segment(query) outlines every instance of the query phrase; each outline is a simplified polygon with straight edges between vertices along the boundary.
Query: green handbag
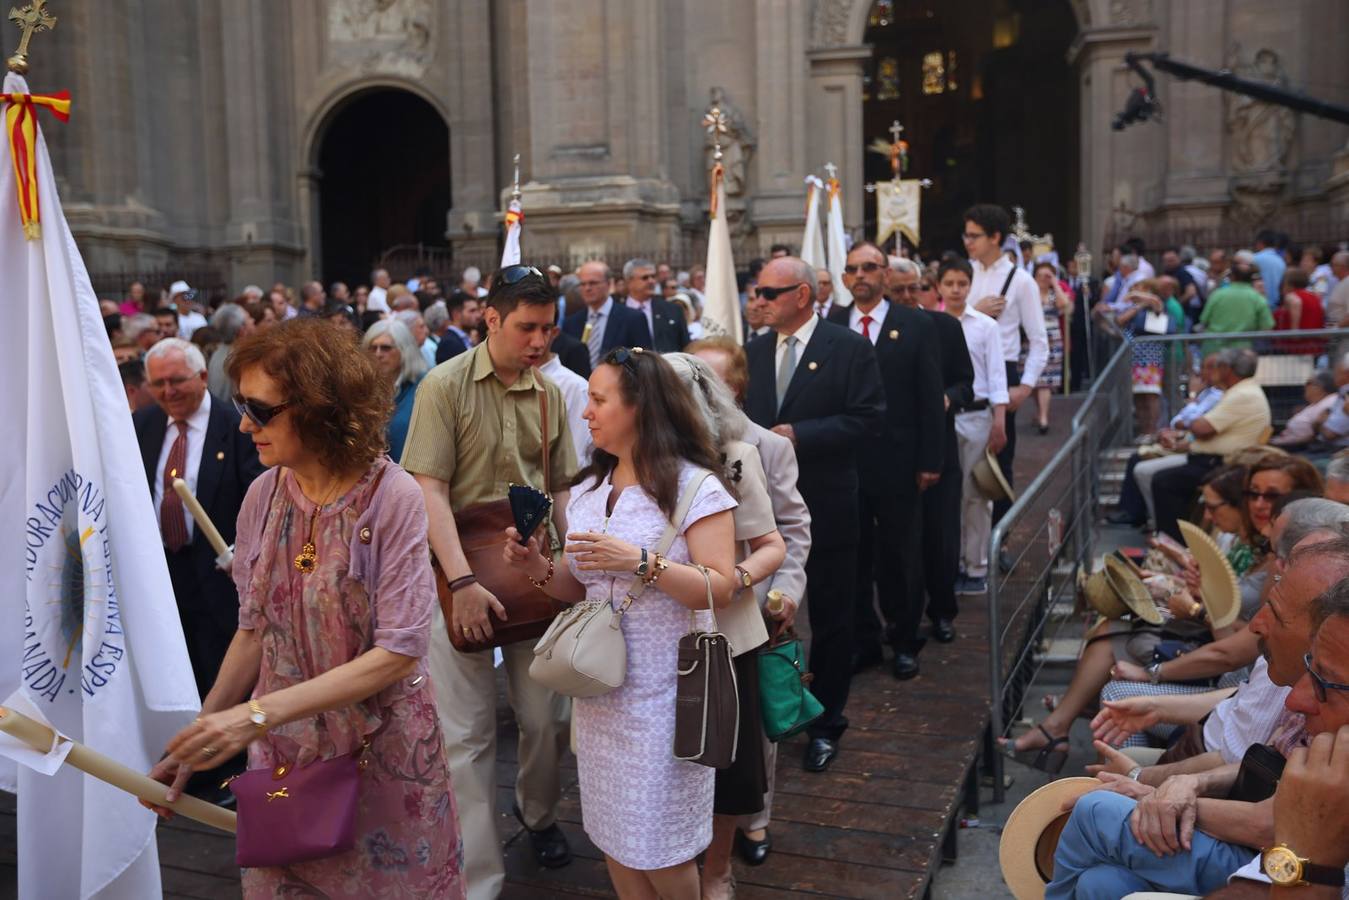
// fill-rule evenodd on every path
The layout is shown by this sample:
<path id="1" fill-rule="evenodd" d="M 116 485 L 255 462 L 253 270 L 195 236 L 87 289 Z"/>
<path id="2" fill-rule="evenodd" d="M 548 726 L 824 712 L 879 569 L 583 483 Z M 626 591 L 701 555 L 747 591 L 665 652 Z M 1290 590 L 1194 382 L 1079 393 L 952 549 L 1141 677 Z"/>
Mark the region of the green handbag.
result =
<path id="1" fill-rule="evenodd" d="M 803 670 L 802 657 L 802 643 L 790 628 L 783 633 L 774 637 L 770 644 L 759 652 L 757 659 L 759 678 L 760 702 L 765 733 L 770 741 L 776 742 L 799 732 L 824 713 L 823 706 L 806 687 L 812 676 Z"/>

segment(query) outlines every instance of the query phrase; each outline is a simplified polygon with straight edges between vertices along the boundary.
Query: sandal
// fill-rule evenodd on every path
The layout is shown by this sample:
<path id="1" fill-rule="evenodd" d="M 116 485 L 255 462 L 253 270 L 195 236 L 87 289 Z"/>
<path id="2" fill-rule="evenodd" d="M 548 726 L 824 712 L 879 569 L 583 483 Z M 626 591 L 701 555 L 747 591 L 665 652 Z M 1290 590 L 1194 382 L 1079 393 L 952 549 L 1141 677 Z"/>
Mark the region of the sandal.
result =
<path id="1" fill-rule="evenodd" d="M 1069 736 L 1054 737 L 1041 724 L 1036 726 L 1049 742 L 1042 747 L 1023 751 L 1016 751 L 1013 741 L 1007 740 L 999 745 L 1004 756 L 1016 762 L 1033 767 L 1048 774 L 1055 775 L 1060 773 L 1066 761 L 1069 748 Z"/>

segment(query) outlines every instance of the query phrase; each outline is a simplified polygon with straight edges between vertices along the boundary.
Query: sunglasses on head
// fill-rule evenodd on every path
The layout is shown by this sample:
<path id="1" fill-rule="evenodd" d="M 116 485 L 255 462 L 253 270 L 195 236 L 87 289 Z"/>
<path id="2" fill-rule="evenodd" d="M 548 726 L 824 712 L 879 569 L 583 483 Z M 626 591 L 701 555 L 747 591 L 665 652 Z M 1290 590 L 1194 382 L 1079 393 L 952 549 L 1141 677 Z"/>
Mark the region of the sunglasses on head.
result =
<path id="1" fill-rule="evenodd" d="M 245 416 L 259 428 L 265 427 L 278 415 L 293 404 L 286 402 L 272 406 L 265 405 L 236 393 L 232 397 L 233 403 L 236 410 L 241 416 Z"/>
<path id="2" fill-rule="evenodd" d="M 624 347 L 618 347 L 611 350 L 606 356 L 603 361 L 608 364 L 623 366 L 630 368 L 635 368 L 635 357 L 643 353 L 645 348 L 639 347 L 628 348 Z"/>
<path id="3" fill-rule="evenodd" d="M 793 291 L 802 286 L 802 281 L 791 285 L 776 287 L 758 286 L 756 289 L 757 296 L 761 297 L 766 300 L 772 301 L 784 293 Z"/>
<path id="4" fill-rule="evenodd" d="M 844 273 L 849 275 L 856 274 L 859 270 L 866 273 L 872 273 L 886 267 L 882 264 L 870 261 L 857 265 L 850 264 L 844 266 Z"/>
<path id="5" fill-rule="evenodd" d="M 1326 703 L 1329 690 L 1349 692 L 1349 685 L 1330 682 L 1320 676 L 1312 667 L 1312 655 L 1308 652 L 1304 657 L 1304 663 L 1307 673 L 1311 676 L 1318 701 L 1322 703 Z"/>
<path id="6" fill-rule="evenodd" d="M 499 277 L 502 282 L 508 285 L 515 285 L 527 277 L 533 277 L 543 280 L 544 276 L 537 268 L 527 265 L 512 265 L 501 270 Z"/>

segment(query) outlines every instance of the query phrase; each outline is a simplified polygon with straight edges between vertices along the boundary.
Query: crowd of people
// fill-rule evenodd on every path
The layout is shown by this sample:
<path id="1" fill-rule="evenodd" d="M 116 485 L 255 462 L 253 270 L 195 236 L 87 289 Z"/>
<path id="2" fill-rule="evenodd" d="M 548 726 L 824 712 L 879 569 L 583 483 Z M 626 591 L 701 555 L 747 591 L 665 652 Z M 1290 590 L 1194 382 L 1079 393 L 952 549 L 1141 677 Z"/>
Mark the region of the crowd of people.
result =
<path id="1" fill-rule="evenodd" d="M 307 891 L 334 896 L 498 896 L 505 876 L 497 825 L 497 667 L 520 732 L 513 809 L 540 867 L 567 866 L 572 852 L 557 819 L 568 743 L 577 755 L 583 823 L 621 897 L 732 897 L 731 857 L 755 866 L 768 860 L 776 749 L 760 721 L 757 656 L 803 617 L 809 622 L 811 689 L 824 711 L 808 725 L 802 768 L 823 773 L 841 753 L 852 676 L 886 662 L 895 679 L 915 678 L 926 641 L 954 642 L 960 601 L 987 591 L 989 529 L 1010 505 L 1020 406 L 1034 401 L 1026 431 L 1049 431 L 1051 396 L 1090 378 L 1082 320 L 1112 317 L 1123 335 L 1153 333 L 1156 315 L 1217 332 L 1248 330 L 1226 307 L 1246 302 L 1261 254 L 1222 270 L 1182 279 L 1144 283 L 1137 248 L 1110 257 L 1105 281 L 1019 252 L 1003 208 L 981 203 L 964 213 L 963 251 L 925 262 L 860 241 L 849 248 L 842 280 L 851 302 L 836 302 L 833 278 L 776 246 L 743 275 L 744 334 L 722 335 L 703 323 L 703 273 L 632 258 L 618 268 L 593 259 L 573 271 L 517 265 L 440 282 L 425 271 L 400 284 L 378 269 L 368 285 L 251 286 L 210 310 L 184 281 L 152 297 L 140 283 L 102 310 L 133 415 L 203 708 L 152 773 L 172 788 L 230 803 L 220 776 L 353 756 L 362 767 L 356 845 L 334 856 L 244 871 L 247 896 Z M 1170 534 L 1198 498 L 1243 579 L 1239 624 L 1213 628 L 1192 565 L 1175 546 L 1147 584 L 1183 631 L 1182 646 L 1131 621 L 1097 628 L 1072 686 L 1037 730 L 1008 742 L 1005 750 L 1046 768 L 1062 765 L 1068 726 L 1103 695 L 1102 731 L 1118 737 L 1156 701 L 1193 696 L 1222 701 L 1258 657 L 1268 593 L 1292 553 L 1327 554 L 1301 542 L 1324 531 L 1287 524 L 1324 485 L 1316 466 L 1267 445 L 1270 419 L 1248 347 L 1221 347 L 1202 362 L 1203 388 L 1131 469 L 1140 508 Z M 490 646 L 509 615 L 469 545 L 483 509 L 525 484 L 552 497 L 549 521 L 522 543 L 512 530 L 497 562 L 560 604 L 604 603 L 619 611 L 627 661 L 623 686 L 598 696 L 563 697 L 530 676 L 534 641 L 501 643 L 499 653 L 459 651 L 455 643 Z M 731 647 L 741 713 L 733 763 L 714 770 L 671 754 L 680 635 L 711 627 L 711 614 Z M 1331 321 L 1349 254 L 1303 278 L 1283 271 L 1274 317 L 1291 328 Z M 226 572 L 171 486 L 185 479 L 235 552 Z M 1349 383 L 1349 358 L 1307 390 L 1316 430 L 1337 425 L 1336 385 Z M 1268 677 L 1291 686 L 1299 673 L 1283 659 Z M 1279 556 L 1284 534 L 1302 535 Z M 1185 690 L 1134 690 L 1175 683 Z"/>

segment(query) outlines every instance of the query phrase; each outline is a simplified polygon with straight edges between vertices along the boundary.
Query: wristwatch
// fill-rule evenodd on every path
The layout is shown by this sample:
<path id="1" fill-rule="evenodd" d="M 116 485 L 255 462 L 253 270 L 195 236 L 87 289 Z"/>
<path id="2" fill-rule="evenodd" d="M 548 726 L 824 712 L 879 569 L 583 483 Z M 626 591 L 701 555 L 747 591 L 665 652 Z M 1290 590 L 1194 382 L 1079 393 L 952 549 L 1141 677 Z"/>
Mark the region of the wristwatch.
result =
<path id="1" fill-rule="evenodd" d="M 1160 683 L 1161 679 L 1160 669 L 1162 664 L 1161 662 L 1154 662 L 1147 666 L 1145 670 L 1151 683 L 1156 684 Z"/>
<path id="2" fill-rule="evenodd" d="M 1286 887 L 1302 886 L 1311 884 L 1335 887 L 1343 887 L 1345 881 L 1343 869 L 1315 864 L 1299 856 L 1285 844 L 1279 844 L 1262 852 L 1261 865 L 1262 871 L 1276 885 Z"/>
<path id="3" fill-rule="evenodd" d="M 640 552 L 640 562 L 634 571 L 634 575 L 645 580 L 649 570 L 648 552 L 646 548 L 642 548 Z"/>
<path id="4" fill-rule="evenodd" d="M 749 572 L 742 567 L 737 565 L 734 569 L 742 587 L 748 589 L 752 587 L 753 583 L 753 579 Z"/>
<path id="5" fill-rule="evenodd" d="M 266 733 L 268 726 L 268 718 L 266 713 L 256 699 L 250 699 L 247 704 L 250 711 L 249 719 L 260 733 Z"/>

